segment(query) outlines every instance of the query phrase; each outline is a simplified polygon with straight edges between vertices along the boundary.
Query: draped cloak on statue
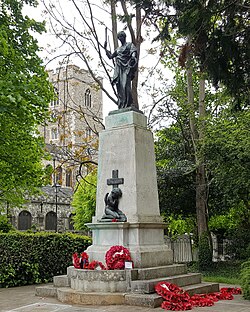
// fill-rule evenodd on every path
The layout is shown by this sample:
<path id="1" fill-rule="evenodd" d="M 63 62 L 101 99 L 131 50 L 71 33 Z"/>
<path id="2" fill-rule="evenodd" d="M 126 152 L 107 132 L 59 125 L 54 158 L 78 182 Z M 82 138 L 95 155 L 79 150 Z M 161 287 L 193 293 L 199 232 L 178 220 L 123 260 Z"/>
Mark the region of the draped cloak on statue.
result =
<path id="1" fill-rule="evenodd" d="M 116 85 L 117 89 L 118 97 L 118 109 L 126 108 L 131 106 L 133 101 L 131 91 L 131 82 L 135 76 L 135 73 L 137 69 L 137 49 L 133 43 L 126 43 L 120 47 L 116 48 L 115 67 L 112 82 L 113 85 Z"/>

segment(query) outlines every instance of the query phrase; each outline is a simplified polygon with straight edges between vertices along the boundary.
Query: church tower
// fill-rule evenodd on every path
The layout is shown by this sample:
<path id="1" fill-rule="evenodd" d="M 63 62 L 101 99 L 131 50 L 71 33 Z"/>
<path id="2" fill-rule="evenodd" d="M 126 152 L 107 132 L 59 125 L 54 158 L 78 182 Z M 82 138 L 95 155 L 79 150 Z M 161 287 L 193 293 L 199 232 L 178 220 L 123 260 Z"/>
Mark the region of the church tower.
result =
<path id="1" fill-rule="evenodd" d="M 44 162 L 44 166 L 49 168 L 52 173 L 51 176 L 50 184 L 42 188 L 43 195 L 35 196 L 28 200 L 27 204 L 11 209 L 12 220 L 12 224 L 20 230 L 26 230 L 31 228 L 40 230 L 61 231 L 73 230 L 71 202 L 74 188 L 78 179 L 87 174 L 90 167 L 81 165 L 84 163 L 97 163 L 98 159 L 97 151 L 98 149 L 98 134 L 104 128 L 103 123 L 103 113 L 102 92 L 100 88 L 91 76 L 89 72 L 74 65 L 70 65 L 48 72 L 49 78 L 54 87 L 55 93 L 55 99 L 49 104 L 50 116 L 44 125 L 40 126 L 39 130 L 44 139 L 49 157 Z"/>

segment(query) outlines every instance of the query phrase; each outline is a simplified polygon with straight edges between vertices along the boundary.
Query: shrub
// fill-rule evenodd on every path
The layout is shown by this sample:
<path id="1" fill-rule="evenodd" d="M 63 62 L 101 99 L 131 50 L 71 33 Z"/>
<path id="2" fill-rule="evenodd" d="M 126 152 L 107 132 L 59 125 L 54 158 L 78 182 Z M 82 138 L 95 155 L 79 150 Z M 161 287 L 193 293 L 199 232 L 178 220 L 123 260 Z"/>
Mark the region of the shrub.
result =
<path id="1" fill-rule="evenodd" d="M 73 196 L 72 206 L 74 207 L 74 214 L 75 214 L 73 218 L 74 222 L 74 228 L 78 230 L 86 230 L 86 223 L 90 223 L 95 213 L 96 201 L 96 194 L 97 174 L 97 170 L 95 169 L 90 173 L 83 179 L 81 181 L 76 191 Z"/>
<path id="2" fill-rule="evenodd" d="M 72 264 L 72 255 L 75 251 L 79 253 L 85 250 L 91 243 L 91 239 L 88 237 L 70 233 L 61 234 L 57 233 L 25 233 L 16 232 L 12 233 L 0 233 L 0 284 L 2 287 L 17 286 L 51 281 L 54 275 L 58 275 L 65 274 L 68 266 Z"/>
<path id="3" fill-rule="evenodd" d="M 163 213 L 164 220 L 167 224 L 167 231 L 168 231 L 167 235 L 171 236 L 173 238 L 177 237 L 184 234 L 189 233 L 189 234 L 194 232 L 195 226 L 195 222 L 194 218 L 190 216 L 185 218 L 181 215 L 176 216 L 172 215 L 168 216 L 164 216 L 164 214 Z"/>
<path id="4" fill-rule="evenodd" d="M 0 215 L 0 232 L 7 233 L 11 230 L 13 230 L 13 227 L 6 216 L 4 215 Z"/>
<path id="5" fill-rule="evenodd" d="M 229 241 L 229 242 L 226 247 L 226 254 L 230 255 L 231 259 L 240 260 L 246 260 L 250 258 L 250 229 L 242 228 L 237 228 L 239 229 L 235 230 L 228 231 L 227 236 L 226 236 Z"/>
<path id="6" fill-rule="evenodd" d="M 241 266 L 241 286 L 243 293 L 243 297 L 248 300 L 250 300 L 250 258 L 248 261 L 244 262 Z"/>
<path id="7" fill-rule="evenodd" d="M 212 264 L 212 249 L 210 245 L 209 235 L 205 233 L 199 238 L 198 249 L 198 265 L 200 270 L 203 270 L 211 266 Z"/>

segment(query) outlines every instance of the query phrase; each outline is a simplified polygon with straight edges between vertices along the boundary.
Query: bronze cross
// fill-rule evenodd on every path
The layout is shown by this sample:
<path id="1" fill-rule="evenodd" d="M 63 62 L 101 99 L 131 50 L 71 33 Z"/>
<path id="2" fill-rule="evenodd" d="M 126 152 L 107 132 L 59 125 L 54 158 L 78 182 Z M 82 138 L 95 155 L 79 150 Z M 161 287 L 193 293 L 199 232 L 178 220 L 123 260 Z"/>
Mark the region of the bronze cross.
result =
<path id="1" fill-rule="evenodd" d="M 112 170 L 112 178 L 107 179 L 107 185 L 112 185 L 114 190 L 114 188 L 118 188 L 119 184 L 124 184 L 124 178 L 118 178 L 118 170 Z"/>

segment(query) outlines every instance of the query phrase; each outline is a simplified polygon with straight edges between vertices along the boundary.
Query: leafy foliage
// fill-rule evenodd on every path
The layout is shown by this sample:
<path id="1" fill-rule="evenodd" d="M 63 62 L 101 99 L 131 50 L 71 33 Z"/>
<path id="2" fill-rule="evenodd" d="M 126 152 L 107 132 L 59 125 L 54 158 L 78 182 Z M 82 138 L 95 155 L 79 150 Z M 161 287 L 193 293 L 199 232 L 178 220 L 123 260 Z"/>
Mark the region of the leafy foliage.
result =
<path id="1" fill-rule="evenodd" d="M 22 9 L 24 2 L 33 6 L 38 3 L 32 0 L 28 1 L 15 0 L 11 1 L 3 0 L 0 4 L 0 101 L 0 117 L 1 121 L 0 126 L 1 135 L 0 142 L 0 179 L 1 199 L 10 203 L 17 201 L 25 195 L 28 191 L 33 192 L 36 186 L 41 186 L 43 183 L 43 170 L 40 162 L 43 155 L 43 144 L 42 139 L 38 136 L 37 125 L 42 124 L 47 116 L 49 102 L 52 98 L 52 88 L 49 82 L 41 60 L 36 54 L 39 50 L 36 40 L 31 36 L 31 31 L 42 33 L 45 29 L 43 23 L 39 23 L 34 20 L 22 15 Z"/>
<path id="2" fill-rule="evenodd" d="M 250 235 L 249 231 L 250 225 L 250 217 L 249 200 L 250 190 L 249 177 L 250 159 L 249 130 L 250 110 L 245 110 L 236 114 L 232 114 L 225 109 L 218 116 L 207 122 L 207 133 L 204 148 L 211 177 L 209 201 L 210 215 L 210 222 L 209 220 L 210 229 L 227 237 L 230 241 L 227 247 L 227 252 L 233 259 L 246 259 L 249 257 Z"/>
<path id="3" fill-rule="evenodd" d="M 173 237 L 185 234 L 186 233 L 190 234 L 195 232 L 195 226 L 196 228 L 195 222 L 195 218 L 193 217 L 183 217 L 182 215 L 176 216 L 178 217 L 172 215 L 168 216 L 165 217 L 164 220 L 167 224 L 168 236 L 169 234 L 172 238 Z"/>
<path id="4" fill-rule="evenodd" d="M 184 45 L 180 55 L 180 60 L 182 64 L 186 62 L 187 52 L 192 53 L 198 62 L 202 71 L 207 73 L 216 87 L 222 82 L 227 88 L 229 92 L 234 98 L 236 109 L 249 105 L 249 89 L 250 81 L 249 74 L 250 70 L 249 51 L 249 39 L 250 29 L 248 21 L 250 16 L 249 5 L 247 0 L 240 0 L 227 2 L 223 0 L 213 1 L 199 1 L 195 0 L 185 1 L 181 0 L 175 1 L 166 1 L 154 2 L 134 0 L 136 4 L 144 8 L 150 18 L 157 26 L 160 25 L 160 32 L 157 38 L 163 41 L 170 40 L 173 34 L 172 30 L 185 38 L 189 38 L 192 42 L 188 48 Z"/>
<path id="5" fill-rule="evenodd" d="M 227 211 L 223 211 L 223 208 L 219 213 L 219 211 L 215 214 L 211 215 L 209 222 L 209 228 L 215 233 L 217 232 L 215 231 L 220 231 L 224 233 L 227 233 L 235 231 L 238 229 L 249 229 L 250 212 L 248 208 L 244 206 L 242 202 L 237 205 L 234 206 Z"/>
<path id="6" fill-rule="evenodd" d="M 0 234 L 1 232 L 4 233 L 8 233 L 9 231 L 14 229 L 13 227 L 6 216 L 4 215 L 0 215 Z"/>
<path id="7" fill-rule="evenodd" d="M 250 261 L 248 258 L 248 261 L 244 262 L 241 267 L 241 285 L 243 293 L 243 297 L 246 299 L 250 300 Z"/>
<path id="8" fill-rule="evenodd" d="M 239 227 L 239 226 L 234 230 L 231 229 L 226 232 L 226 236 L 228 240 L 228 245 L 227 243 L 225 250 L 227 255 L 228 254 L 232 259 L 241 260 L 245 260 L 249 258 L 250 256 L 250 230 L 249 228 Z"/>
<path id="9" fill-rule="evenodd" d="M 95 212 L 96 202 L 96 195 L 97 173 L 97 169 L 95 169 L 83 179 L 81 181 L 76 192 L 74 194 L 73 198 L 72 205 L 74 209 L 75 216 L 73 217 L 74 221 L 74 227 L 78 230 L 82 230 L 86 229 L 85 223 L 91 222 L 93 216 Z"/>
<path id="10" fill-rule="evenodd" d="M 205 233 L 199 238 L 198 257 L 198 265 L 200 270 L 203 270 L 212 265 L 212 250 L 211 245 L 209 239 L 209 235 L 206 233 Z"/>
<path id="11" fill-rule="evenodd" d="M 234 229 L 238 228 L 245 229 L 249 228 L 249 157 L 250 153 L 248 135 L 250 118 L 248 109 L 235 113 L 230 109 L 232 100 L 223 89 L 214 91 L 209 84 L 206 93 L 206 115 L 202 120 L 196 119 L 197 130 L 203 121 L 205 125 L 203 140 L 196 140 L 194 147 L 190 137 L 190 130 L 187 121 L 189 110 L 185 93 L 185 85 L 183 72 L 176 68 L 175 82 L 168 92 L 170 100 L 159 109 L 160 114 L 171 111 L 175 121 L 165 129 L 158 131 L 156 138 L 156 150 L 159 193 L 161 212 L 174 217 L 181 215 L 183 219 L 195 212 L 195 189 L 196 185 L 195 176 L 196 166 L 200 163 L 195 161 L 195 147 L 197 153 L 201 153 L 204 157 L 203 161 L 207 171 L 206 177 L 208 194 L 208 213 L 210 229 L 217 233 L 226 233 L 229 228 Z M 197 75 L 193 74 L 194 90 L 194 107 L 198 109 L 197 96 Z M 166 58 L 165 66 L 176 64 L 171 58 Z M 171 100 L 175 102 L 175 105 L 171 104 Z M 246 239 L 245 249 L 248 243 Z M 198 110 L 194 112 L 197 115 Z"/>
<path id="12" fill-rule="evenodd" d="M 18 286 L 51 281 L 53 276 L 58 275 L 65 274 L 68 266 L 72 264 L 72 255 L 75 251 L 79 253 L 83 251 L 91 244 L 91 240 L 89 237 L 68 233 L 64 234 L 52 233 L 35 233 L 37 234 L 15 232 L 6 234 L 0 233 L 0 285 L 3 287 Z"/>
<path id="13" fill-rule="evenodd" d="M 250 118 L 250 111 L 246 110 L 236 114 L 233 114 L 224 109 L 224 113 L 219 114 L 218 118 L 214 118 L 207 121 L 207 132 L 205 145 L 204 147 L 209 169 L 213 178 L 213 182 L 211 186 L 211 191 L 213 194 L 214 199 L 212 202 L 216 211 L 221 210 L 224 208 L 225 210 L 236 205 L 240 207 L 243 203 L 249 211 L 250 180 L 249 182 L 250 168 L 250 149 L 249 134 L 250 128 L 249 124 Z"/>
<path id="14" fill-rule="evenodd" d="M 156 162 L 158 183 L 160 207 L 161 211 L 164 215 L 172 215 L 174 216 L 194 214 L 195 212 L 195 180 L 193 158 L 188 139 L 183 133 L 177 123 L 157 132 L 155 145 L 156 155 Z"/>

